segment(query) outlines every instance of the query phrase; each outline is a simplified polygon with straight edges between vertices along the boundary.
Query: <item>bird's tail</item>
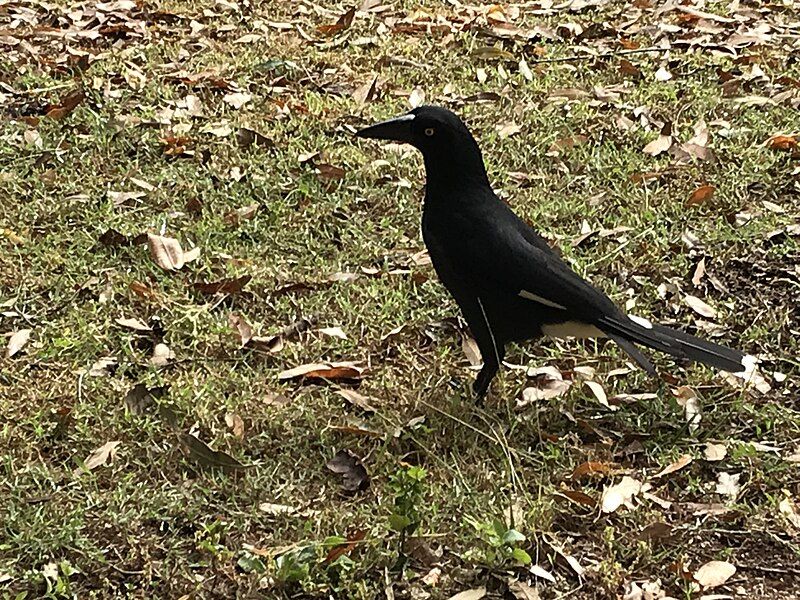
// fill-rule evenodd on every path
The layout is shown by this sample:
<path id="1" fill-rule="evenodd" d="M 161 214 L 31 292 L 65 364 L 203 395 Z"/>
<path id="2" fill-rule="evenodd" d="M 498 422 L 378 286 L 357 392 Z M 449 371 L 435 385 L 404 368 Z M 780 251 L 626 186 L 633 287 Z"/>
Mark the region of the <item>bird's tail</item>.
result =
<path id="1" fill-rule="evenodd" d="M 743 371 L 745 355 L 737 350 L 732 349 L 709 342 L 678 330 L 637 318 L 630 318 L 623 315 L 602 318 L 597 326 L 610 338 L 616 342 L 644 369 L 653 375 L 654 370 L 652 365 L 643 354 L 636 349 L 633 343 L 638 344 L 664 352 L 676 357 L 692 360 L 719 369 L 735 373 Z"/>

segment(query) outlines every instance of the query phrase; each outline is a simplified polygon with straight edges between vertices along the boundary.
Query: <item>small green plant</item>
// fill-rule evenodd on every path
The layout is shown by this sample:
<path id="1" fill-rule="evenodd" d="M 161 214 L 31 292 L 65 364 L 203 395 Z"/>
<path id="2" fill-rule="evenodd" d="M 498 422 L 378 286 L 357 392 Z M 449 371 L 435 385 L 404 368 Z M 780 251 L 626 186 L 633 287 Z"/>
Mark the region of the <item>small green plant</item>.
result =
<path id="1" fill-rule="evenodd" d="M 509 561 L 514 561 L 523 565 L 531 564 L 531 557 L 519 544 L 525 541 L 526 537 L 515 529 L 507 527 L 501 520 L 497 519 L 481 522 L 466 516 L 465 521 L 474 528 L 482 540 L 488 544 L 488 548 L 485 550 L 483 560 L 493 565 L 500 566 Z"/>
<path id="2" fill-rule="evenodd" d="M 305 545 L 282 554 L 275 559 L 275 565 L 276 569 L 275 578 L 278 582 L 285 583 L 301 582 L 309 577 L 311 568 L 316 563 L 318 558 L 316 548 L 312 545 Z"/>
<path id="3" fill-rule="evenodd" d="M 421 523 L 422 517 L 420 509 L 422 504 L 425 486 L 424 481 L 427 472 L 421 467 L 414 466 L 401 470 L 391 476 L 389 485 L 394 497 L 393 509 L 389 519 L 389 525 L 391 529 L 400 533 L 404 536 L 413 533 Z"/>

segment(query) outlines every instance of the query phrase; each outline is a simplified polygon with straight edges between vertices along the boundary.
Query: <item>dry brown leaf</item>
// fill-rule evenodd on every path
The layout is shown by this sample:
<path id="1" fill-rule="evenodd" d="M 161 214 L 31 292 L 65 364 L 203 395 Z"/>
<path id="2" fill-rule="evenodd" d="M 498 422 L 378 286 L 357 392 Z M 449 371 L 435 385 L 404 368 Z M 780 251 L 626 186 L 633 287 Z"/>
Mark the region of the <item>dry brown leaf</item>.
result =
<path id="1" fill-rule="evenodd" d="M 225 413 L 225 421 L 227 425 L 232 431 L 235 437 L 239 439 L 243 439 L 245 430 L 244 420 L 238 415 L 234 413 Z"/>
<path id="2" fill-rule="evenodd" d="M 698 263 L 696 267 L 693 275 L 691 280 L 693 285 L 696 287 L 699 287 L 706 272 L 706 261 L 704 256 Z"/>
<path id="3" fill-rule="evenodd" d="M 238 92 L 233 92 L 223 95 L 223 101 L 231 106 L 235 109 L 239 109 L 252 100 L 252 95 L 248 93 Z"/>
<path id="4" fill-rule="evenodd" d="M 618 465 L 610 463 L 595 461 L 587 461 L 577 466 L 570 477 L 574 480 L 580 479 L 587 476 L 602 475 L 608 475 L 617 469 Z"/>
<path id="5" fill-rule="evenodd" d="M 278 374 L 278 380 L 287 380 L 300 378 L 330 380 L 340 380 L 361 379 L 364 369 L 352 362 L 333 362 L 331 363 L 314 363 L 302 365 L 291 369 L 285 370 Z"/>
<path id="6" fill-rule="evenodd" d="M 239 225 L 243 221 L 251 219 L 255 216 L 259 208 L 259 204 L 253 204 L 236 209 L 226 214 L 223 218 L 226 224 L 233 226 Z"/>
<path id="7" fill-rule="evenodd" d="M 109 441 L 102 446 L 94 450 L 84 461 L 83 466 L 73 470 L 73 476 L 79 476 L 100 466 L 112 461 L 116 455 L 117 448 L 121 443 L 121 441 Z"/>
<path id="8" fill-rule="evenodd" d="M 715 489 L 716 493 L 724 496 L 728 496 L 731 500 L 735 500 L 739 493 L 740 489 L 739 481 L 740 475 L 739 473 L 732 475 L 726 472 L 720 472 L 718 475 L 718 480 Z"/>
<path id="9" fill-rule="evenodd" d="M 119 318 L 115 320 L 117 324 L 125 328 L 140 332 L 146 332 L 153 331 L 151 327 L 140 320 L 135 318 Z"/>
<path id="10" fill-rule="evenodd" d="M 367 81 L 367 82 L 357 88 L 352 95 L 354 99 L 357 103 L 362 105 L 374 99 L 377 91 L 378 75 L 376 74 Z"/>
<path id="11" fill-rule="evenodd" d="M 795 529 L 800 530 L 800 512 L 797 504 L 792 498 L 787 496 L 779 504 L 779 510 L 781 513 Z"/>
<path id="12" fill-rule="evenodd" d="M 408 101 L 412 108 L 416 108 L 424 103 L 425 99 L 425 95 L 424 91 L 419 88 L 414 88 L 410 93 Z"/>
<path id="13" fill-rule="evenodd" d="M 450 597 L 449 600 L 480 600 L 485 597 L 487 592 L 485 587 L 480 587 L 460 592 Z"/>
<path id="14" fill-rule="evenodd" d="M 701 205 L 713 197 L 716 188 L 712 185 L 703 185 L 694 190 L 687 200 L 686 205 L 690 207 Z"/>
<path id="15" fill-rule="evenodd" d="M 252 275 L 246 275 L 235 278 L 228 278 L 213 282 L 195 282 L 193 285 L 194 289 L 203 294 L 209 295 L 220 294 L 235 294 L 241 292 L 245 285 L 252 279 Z"/>
<path id="16" fill-rule="evenodd" d="M 633 497 L 641 491 L 642 486 L 641 482 L 628 476 L 624 476 L 621 482 L 615 485 L 605 488 L 602 495 L 601 508 L 604 513 L 610 513 L 614 512 L 624 504 L 630 507 Z"/>
<path id="17" fill-rule="evenodd" d="M 156 264 L 163 269 L 169 271 L 177 270 L 183 267 L 185 263 L 184 254 L 180 242 L 173 238 L 147 233 L 148 246 L 151 256 Z"/>
<path id="18" fill-rule="evenodd" d="M 668 81 L 672 79 L 672 74 L 662 65 L 655 73 L 655 80 L 663 82 Z"/>
<path id="19" fill-rule="evenodd" d="M 6 349 L 6 358 L 11 358 L 21 351 L 29 341 L 33 329 L 22 329 L 13 333 L 9 339 Z"/>
<path id="20" fill-rule="evenodd" d="M 684 298 L 684 303 L 701 316 L 708 318 L 716 318 L 717 314 L 716 310 L 704 301 L 696 296 L 687 294 Z"/>
<path id="21" fill-rule="evenodd" d="M 342 475 L 342 487 L 345 492 L 352 493 L 365 490 L 370 486 L 370 479 L 367 472 L 360 459 L 348 450 L 340 450 L 333 458 L 326 463 L 326 467 L 333 472 Z"/>
<path id="22" fill-rule="evenodd" d="M 353 405 L 365 412 L 373 413 L 377 412 L 371 402 L 375 400 L 352 390 L 344 389 L 340 389 L 335 392 Z"/>
<path id="23" fill-rule="evenodd" d="M 320 333 L 324 335 L 337 338 L 346 340 L 348 338 L 346 334 L 341 327 L 327 327 L 316 330 Z"/>
<path id="24" fill-rule="evenodd" d="M 150 363 L 155 366 L 158 367 L 166 366 L 170 361 L 175 359 L 175 355 L 167 345 L 163 343 L 159 343 L 154 346 L 152 357 L 150 359 Z"/>
<path id="25" fill-rule="evenodd" d="M 253 337 L 253 331 L 252 327 L 242 315 L 235 313 L 231 313 L 228 319 L 230 326 L 237 330 L 240 340 L 240 347 L 245 347 Z"/>
<path id="26" fill-rule="evenodd" d="M 699 427 L 702 417 L 699 400 L 696 392 L 691 388 L 687 386 L 682 386 L 672 391 L 678 403 L 684 410 L 685 418 L 690 432 L 694 433 Z"/>
<path id="27" fill-rule="evenodd" d="M 727 447 L 723 444 L 707 443 L 704 449 L 704 456 L 707 461 L 712 462 L 721 461 L 726 457 L 727 453 Z"/>
<path id="28" fill-rule="evenodd" d="M 498 124 L 495 128 L 498 133 L 499 139 L 505 139 L 514 135 L 522 131 L 522 127 L 520 125 L 513 123 L 506 123 L 504 124 Z"/>
<path id="29" fill-rule="evenodd" d="M 652 477 L 657 478 L 667 475 L 671 474 L 685 467 L 690 464 L 693 460 L 692 456 L 688 454 L 683 454 L 685 455 L 680 456 L 677 460 L 664 468 L 659 472 Z"/>
<path id="30" fill-rule="evenodd" d="M 600 383 L 593 381 L 585 381 L 584 384 L 589 387 L 592 392 L 599 402 L 604 406 L 612 410 L 616 410 L 618 407 L 610 405 L 608 401 L 607 395 L 603 387 Z"/>
<path id="31" fill-rule="evenodd" d="M 652 156 L 656 156 L 668 150 L 672 146 L 673 140 L 672 136 L 660 134 L 658 138 L 648 143 L 642 150 L 644 153 Z"/>
<path id="32" fill-rule="evenodd" d="M 730 579 L 736 572 L 736 567 L 731 563 L 724 561 L 711 561 L 701 566 L 693 575 L 695 581 L 705 590 L 720 586 Z"/>
<path id="33" fill-rule="evenodd" d="M 513 595 L 516 600 L 540 600 L 540 596 L 537 589 L 520 580 L 519 580 L 509 582 L 508 588 L 509 592 Z"/>
<path id="34" fill-rule="evenodd" d="M 796 135 L 775 135 L 767 140 L 767 145 L 770 149 L 785 151 L 792 151 L 798 149 L 798 141 Z"/>
<path id="35" fill-rule="evenodd" d="M 471 366 L 479 366 L 483 363 L 482 358 L 479 348 L 475 339 L 465 331 L 459 331 L 461 339 L 462 350 Z"/>
<path id="36" fill-rule="evenodd" d="M 356 7 L 352 7 L 339 17 L 336 23 L 317 27 L 318 32 L 325 35 L 333 35 L 342 31 L 350 27 L 354 19 L 356 12 Z"/>

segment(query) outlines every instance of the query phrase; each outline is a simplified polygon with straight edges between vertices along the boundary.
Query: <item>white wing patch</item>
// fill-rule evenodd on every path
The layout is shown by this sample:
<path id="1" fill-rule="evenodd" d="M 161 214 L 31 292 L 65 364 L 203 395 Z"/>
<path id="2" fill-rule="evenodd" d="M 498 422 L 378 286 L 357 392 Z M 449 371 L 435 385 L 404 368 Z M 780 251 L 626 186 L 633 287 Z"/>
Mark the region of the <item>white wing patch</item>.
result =
<path id="1" fill-rule="evenodd" d="M 628 318 L 639 325 L 647 329 L 653 329 L 653 324 L 648 319 L 634 315 L 628 315 Z"/>
<path id="2" fill-rule="evenodd" d="M 542 333 L 550 337 L 565 338 L 569 337 L 582 338 L 603 338 L 607 336 L 594 325 L 577 321 L 568 321 L 560 323 L 543 324 L 541 327 Z"/>
<path id="3" fill-rule="evenodd" d="M 528 299 L 546 306 L 562 310 L 566 310 L 566 307 L 542 297 L 532 293 L 525 290 L 521 290 L 518 295 L 523 298 Z"/>

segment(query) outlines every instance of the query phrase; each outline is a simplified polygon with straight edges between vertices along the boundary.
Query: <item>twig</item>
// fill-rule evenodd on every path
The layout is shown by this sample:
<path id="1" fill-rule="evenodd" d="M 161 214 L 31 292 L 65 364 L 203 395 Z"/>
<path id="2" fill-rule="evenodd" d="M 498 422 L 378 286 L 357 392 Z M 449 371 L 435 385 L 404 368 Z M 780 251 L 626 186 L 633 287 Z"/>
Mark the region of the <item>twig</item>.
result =
<path id="1" fill-rule="evenodd" d="M 563 57 L 536 59 L 529 61 L 532 64 L 555 63 L 567 62 L 594 59 L 608 58 L 612 57 L 646 53 L 662 52 L 671 50 L 671 48 L 655 47 L 642 48 L 608 52 L 597 54 L 572 55 Z"/>

